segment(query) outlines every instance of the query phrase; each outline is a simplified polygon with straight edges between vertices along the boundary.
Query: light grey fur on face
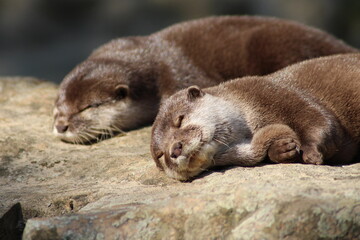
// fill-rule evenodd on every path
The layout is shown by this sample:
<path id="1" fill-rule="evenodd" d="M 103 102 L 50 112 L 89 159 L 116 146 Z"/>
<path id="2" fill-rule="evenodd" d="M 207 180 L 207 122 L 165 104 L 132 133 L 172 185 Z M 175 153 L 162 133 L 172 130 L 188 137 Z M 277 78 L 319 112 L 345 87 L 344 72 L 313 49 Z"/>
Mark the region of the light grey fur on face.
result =
<path id="1" fill-rule="evenodd" d="M 126 111 L 129 106 L 122 101 L 117 101 L 113 100 L 113 101 L 107 103 L 96 107 L 91 107 L 77 113 L 69 117 L 76 119 L 69 128 L 66 132 L 62 133 L 56 130 L 56 126 L 59 124 L 59 120 L 63 122 L 62 124 L 68 125 L 69 119 L 63 119 L 60 117 L 56 118 L 54 123 L 53 132 L 55 136 L 65 141 L 79 143 L 87 142 L 93 139 L 102 134 L 107 134 L 111 135 L 115 132 L 121 131 L 118 127 L 120 123 L 118 118 L 116 118 L 117 113 Z M 53 111 L 58 115 L 58 110 Z"/>
<path id="2" fill-rule="evenodd" d="M 196 175 L 206 169 L 214 165 L 219 165 L 214 157 L 217 153 L 225 151 L 230 148 L 233 144 L 241 142 L 247 142 L 251 134 L 250 130 L 246 123 L 242 114 L 239 110 L 234 107 L 232 103 L 215 96 L 206 93 L 204 96 L 197 100 L 188 116 L 185 115 L 181 128 L 186 129 L 192 126 L 201 130 L 201 137 L 188 139 L 184 141 L 177 139 L 175 135 L 173 142 L 182 141 L 183 146 L 181 155 L 174 159 L 171 159 L 177 166 L 175 170 L 165 167 L 165 171 L 170 177 L 181 180 L 185 180 Z M 197 160 L 201 165 L 194 164 Z M 171 151 L 171 148 L 166 151 Z"/>

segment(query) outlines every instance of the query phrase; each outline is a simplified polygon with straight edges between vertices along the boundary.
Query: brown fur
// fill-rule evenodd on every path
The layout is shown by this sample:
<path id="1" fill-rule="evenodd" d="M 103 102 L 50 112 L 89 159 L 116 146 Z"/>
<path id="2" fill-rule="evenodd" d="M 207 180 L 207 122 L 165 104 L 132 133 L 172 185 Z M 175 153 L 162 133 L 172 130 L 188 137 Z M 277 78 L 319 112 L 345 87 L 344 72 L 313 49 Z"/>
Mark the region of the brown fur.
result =
<path id="1" fill-rule="evenodd" d="M 264 75 L 296 62 L 320 56 L 358 51 L 324 32 L 293 22 L 273 18 L 240 16 L 231 17 L 212 17 L 178 24 L 148 36 L 122 38 L 112 41 L 96 50 L 82 63 L 66 76 L 60 86 L 58 98 L 55 105 L 54 133 L 63 139 L 72 142 L 90 140 L 97 137 L 99 133 L 111 133 L 118 130 L 129 130 L 152 122 L 158 110 L 159 101 L 168 97 L 177 91 L 192 85 L 197 85 L 201 87 L 208 87 L 233 78 L 251 75 Z M 103 116 L 105 110 L 113 109 L 112 114 Z M 104 123 L 101 118 L 105 118 L 109 115 L 112 119 Z M 69 137 L 65 136 L 69 132 L 75 136 Z M 66 130 L 63 134 L 60 129 Z"/>
<path id="2" fill-rule="evenodd" d="M 285 68 L 270 75 L 237 79 L 203 90 L 197 87 L 191 87 L 175 94 L 163 103 L 153 126 L 151 148 L 152 155 L 158 167 L 166 171 L 172 177 L 185 180 L 212 166 L 227 165 L 255 166 L 268 157 L 275 162 L 290 162 L 299 161 L 304 163 L 317 164 L 329 163 L 334 164 L 346 164 L 356 160 L 359 148 L 360 134 L 360 54 L 344 54 L 305 61 Z M 163 154 L 165 160 L 160 160 Z"/>

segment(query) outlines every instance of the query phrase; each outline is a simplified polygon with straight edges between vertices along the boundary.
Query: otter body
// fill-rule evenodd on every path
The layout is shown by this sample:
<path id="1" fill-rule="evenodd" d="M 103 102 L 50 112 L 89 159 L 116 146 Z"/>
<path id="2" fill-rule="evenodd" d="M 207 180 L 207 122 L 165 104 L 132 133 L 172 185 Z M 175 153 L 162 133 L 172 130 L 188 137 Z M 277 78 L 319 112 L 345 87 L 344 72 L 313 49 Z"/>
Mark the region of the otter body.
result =
<path id="1" fill-rule="evenodd" d="M 151 152 L 158 167 L 164 170 L 171 177 L 182 180 L 191 178 L 209 167 L 225 165 L 255 166 L 267 157 L 274 162 L 300 162 L 314 164 L 344 164 L 354 162 L 358 156 L 360 136 L 360 54 L 345 54 L 319 58 L 298 63 L 266 76 L 246 77 L 230 81 L 211 88 L 201 89 L 195 86 L 179 91 L 163 103 L 153 126 L 152 135 Z"/>
<path id="2" fill-rule="evenodd" d="M 167 98 L 178 90 L 194 85 L 201 87 L 209 87 L 234 78 L 250 75 L 262 75 L 270 73 L 293 63 L 308 59 L 326 55 L 354 52 L 358 51 L 324 32 L 293 22 L 271 18 L 242 16 L 234 17 L 212 17 L 178 24 L 148 36 L 121 38 L 104 45 L 92 53 L 89 57 L 66 76 L 60 86 L 58 98 L 55 103 L 54 116 L 54 134 L 65 141 L 74 142 L 86 142 L 97 138 L 102 134 L 110 134 L 124 130 L 129 130 L 151 123 L 157 114 L 159 102 Z"/>

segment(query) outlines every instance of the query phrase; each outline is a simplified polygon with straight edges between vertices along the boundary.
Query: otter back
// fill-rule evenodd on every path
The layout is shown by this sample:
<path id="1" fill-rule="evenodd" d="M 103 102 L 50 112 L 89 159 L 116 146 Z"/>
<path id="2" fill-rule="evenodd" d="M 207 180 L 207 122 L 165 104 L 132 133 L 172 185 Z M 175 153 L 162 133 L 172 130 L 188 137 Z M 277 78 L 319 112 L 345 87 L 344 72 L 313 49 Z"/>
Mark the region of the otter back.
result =
<path id="1" fill-rule="evenodd" d="M 58 99 L 55 104 L 54 117 L 54 134 L 65 141 L 74 142 L 83 142 L 97 139 L 100 135 L 107 134 L 111 136 L 116 132 L 132 129 L 151 123 L 156 115 L 160 101 L 167 98 L 177 91 L 195 84 L 201 87 L 209 87 L 234 78 L 251 75 L 262 75 L 270 73 L 293 63 L 312 58 L 340 53 L 356 52 L 357 50 L 349 46 L 326 33 L 294 22 L 272 18 L 243 16 L 234 16 L 230 17 L 211 17 L 177 24 L 148 36 L 121 38 L 106 44 L 94 51 L 89 57 L 66 76 L 60 86 Z"/>

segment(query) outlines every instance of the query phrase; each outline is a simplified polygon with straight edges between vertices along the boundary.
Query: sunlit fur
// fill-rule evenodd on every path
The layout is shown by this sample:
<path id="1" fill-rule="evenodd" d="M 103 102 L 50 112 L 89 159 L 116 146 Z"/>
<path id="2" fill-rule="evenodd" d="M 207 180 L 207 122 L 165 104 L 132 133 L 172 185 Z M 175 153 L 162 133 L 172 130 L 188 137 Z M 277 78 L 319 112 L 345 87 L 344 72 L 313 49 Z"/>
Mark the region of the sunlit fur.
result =
<path id="1" fill-rule="evenodd" d="M 144 107 L 138 104 L 134 104 L 129 100 L 118 100 L 120 101 L 113 100 L 112 102 L 106 103 L 97 107 L 91 107 L 85 110 L 73 114 L 65 119 L 65 124 L 69 125 L 68 130 L 64 133 L 60 133 L 56 130 L 56 126 L 61 118 L 56 116 L 59 113 L 57 109 L 54 116 L 55 118 L 53 129 L 55 136 L 65 141 L 80 144 L 87 143 L 93 141 L 99 141 L 109 137 L 112 137 L 119 133 L 123 133 L 124 125 L 126 130 L 130 126 L 138 126 L 137 120 L 143 121 L 140 116 L 143 111 Z"/>
<path id="2" fill-rule="evenodd" d="M 249 138 L 251 133 L 239 112 L 235 110 L 231 103 L 227 102 L 220 98 L 206 93 L 202 98 L 196 99 L 182 121 L 183 123 L 180 128 L 173 127 L 170 123 L 165 121 L 159 124 L 164 124 L 161 129 L 167 129 L 171 134 L 170 141 L 160 143 L 165 145 L 165 152 L 164 157 L 160 160 L 167 175 L 178 180 L 186 180 L 198 174 L 208 168 L 214 165 L 213 159 L 215 154 L 223 149 L 229 148 L 232 143 L 242 139 Z M 184 145 L 181 155 L 175 159 L 171 159 L 170 155 L 172 143 L 181 141 Z M 168 112 L 167 106 L 161 106 L 166 112 L 160 110 L 157 119 L 165 117 L 175 119 L 177 112 Z M 183 91 L 172 97 L 172 103 L 175 107 L 178 104 L 184 104 L 184 100 L 181 95 Z M 176 167 L 166 165 L 166 158 L 176 164 Z"/>
<path id="3" fill-rule="evenodd" d="M 232 80 L 211 88 L 201 89 L 196 86 L 190 87 L 175 94 L 162 104 L 152 128 L 151 152 L 156 165 L 170 177 L 181 180 L 186 180 L 213 166 L 235 165 L 244 166 L 256 166 L 267 158 L 275 163 L 286 163 L 295 162 L 311 164 L 347 164 L 359 161 L 360 145 L 360 54 L 344 54 L 310 60 L 298 63 L 266 76 L 255 76 Z M 286 142 L 284 146 L 277 144 L 282 141 Z M 176 119 L 183 119 L 180 125 Z"/>
<path id="4" fill-rule="evenodd" d="M 156 115 L 160 101 L 165 99 L 181 89 L 194 85 L 204 88 L 238 77 L 254 75 L 264 75 L 275 71 L 293 63 L 320 56 L 358 51 L 343 42 L 324 32 L 298 23 L 274 18 L 251 16 L 224 16 L 205 18 L 176 24 L 147 36 L 125 37 L 113 40 L 99 47 L 84 61 L 77 66 L 64 78 L 59 88 L 59 97 L 55 104 L 56 111 L 54 133 L 63 140 L 76 143 L 81 143 L 91 140 L 100 140 L 105 136 L 112 136 L 116 132 L 134 129 L 152 123 Z M 120 84 L 128 87 L 128 95 L 120 100 L 116 95 L 116 89 Z M 69 130 L 63 133 L 55 127 L 69 126 Z M 99 103 L 102 105 L 96 108 L 88 106 Z"/>

